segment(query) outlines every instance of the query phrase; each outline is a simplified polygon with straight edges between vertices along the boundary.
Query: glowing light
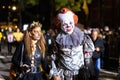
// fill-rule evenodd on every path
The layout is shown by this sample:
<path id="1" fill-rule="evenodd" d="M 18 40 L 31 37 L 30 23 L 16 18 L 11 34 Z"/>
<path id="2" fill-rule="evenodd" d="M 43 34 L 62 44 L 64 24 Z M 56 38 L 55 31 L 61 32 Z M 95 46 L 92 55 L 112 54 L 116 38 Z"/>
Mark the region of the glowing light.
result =
<path id="1" fill-rule="evenodd" d="M 13 6 L 12 9 L 13 10 L 15 11 L 17 9 L 16 6 Z"/>
<path id="2" fill-rule="evenodd" d="M 18 28 L 17 24 L 15 27 L 16 28 Z"/>
<path id="3" fill-rule="evenodd" d="M 3 9 L 5 9 L 5 6 L 2 6 Z"/>
<path id="4" fill-rule="evenodd" d="M 9 10 L 11 7 L 12 6 L 8 6 Z"/>

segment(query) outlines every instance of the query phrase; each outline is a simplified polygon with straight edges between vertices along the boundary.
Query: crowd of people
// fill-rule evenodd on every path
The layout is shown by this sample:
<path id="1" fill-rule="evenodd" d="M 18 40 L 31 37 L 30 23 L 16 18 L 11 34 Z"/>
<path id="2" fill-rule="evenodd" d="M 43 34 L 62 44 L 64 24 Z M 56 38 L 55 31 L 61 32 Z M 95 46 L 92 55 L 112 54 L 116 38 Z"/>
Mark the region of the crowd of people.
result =
<path id="1" fill-rule="evenodd" d="M 3 28 L 0 29 L 0 53 L 3 47 L 4 48 L 6 44 L 7 46 L 8 52 L 7 56 L 8 55 L 14 54 L 12 52 L 12 47 L 16 45 L 14 44 L 18 42 L 22 39 L 20 38 L 23 38 L 23 34 L 24 36 L 23 32 L 21 32 L 19 28 L 17 28 L 13 29 L 12 25 L 9 25 L 7 29 Z"/>
<path id="2" fill-rule="evenodd" d="M 40 22 L 36 22 L 34 21 L 28 26 L 27 30 L 21 32 L 19 28 L 17 28 L 14 32 L 10 26 L 6 32 L 5 33 L 3 29 L 1 29 L 0 34 L 0 49 L 1 51 L 2 44 L 6 42 L 7 42 L 8 50 L 9 54 L 11 54 L 12 46 L 15 45 L 16 49 L 14 53 L 13 52 L 12 62 L 10 70 L 10 75 L 9 80 L 98 80 L 101 67 L 103 67 L 104 60 L 103 57 L 107 59 L 109 51 L 107 48 L 109 47 L 110 36 L 119 35 L 119 31 L 115 33 L 117 34 L 113 34 L 113 31 L 110 31 L 108 26 L 105 27 L 105 29 L 100 29 L 96 27 L 97 28 L 84 29 L 77 25 L 78 23 L 78 16 L 73 12 L 67 8 L 61 8 L 57 15 L 55 24 L 56 24 L 54 29 L 50 29 L 46 32 L 42 32 L 42 25 Z M 119 41 L 120 37 L 116 37 L 118 41 L 120 43 Z M 119 43 L 115 45 L 119 47 Z M 14 76 L 13 74 L 14 71 Z"/>

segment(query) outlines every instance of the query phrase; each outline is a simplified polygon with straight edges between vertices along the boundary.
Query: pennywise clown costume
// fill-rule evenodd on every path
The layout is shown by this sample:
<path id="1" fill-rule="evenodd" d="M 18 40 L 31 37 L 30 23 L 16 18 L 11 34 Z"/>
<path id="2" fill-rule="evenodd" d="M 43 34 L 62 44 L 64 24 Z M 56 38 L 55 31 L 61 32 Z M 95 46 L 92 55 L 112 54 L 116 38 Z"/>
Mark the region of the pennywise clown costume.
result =
<path id="1" fill-rule="evenodd" d="M 50 78 L 57 75 L 58 76 L 60 76 L 61 80 L 78 80 L 79 69 L 84 65 L 84 60 L 83 49 L 84 33 L 83 31 L 82 31 L 77 27 L 74 25 L 77 23 L 78 19 L 77 15 L 76 15 L 70 10 L 66 8 L 62 8 L 58 14 L 57 18 L 60 22 L 61 27 L 61 31 L 57 34 L 56 39 L 55 38 L 57 48 L 57 52 L 55 53 L 51 56 L 52 58 L 52 64 L 50 72 Z"/>

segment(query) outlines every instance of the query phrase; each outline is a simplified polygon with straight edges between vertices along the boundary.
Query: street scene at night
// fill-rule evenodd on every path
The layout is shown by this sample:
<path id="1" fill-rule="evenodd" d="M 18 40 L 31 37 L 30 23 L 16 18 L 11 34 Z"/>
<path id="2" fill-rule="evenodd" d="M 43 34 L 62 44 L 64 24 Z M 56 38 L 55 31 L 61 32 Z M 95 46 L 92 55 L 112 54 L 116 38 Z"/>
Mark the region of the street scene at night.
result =
<path id="1" fill-rule="evenodd" d="M 119 3 L 120 5 L 120 0 L 0 0 L 0 80 L 120 80 L 120 8 Z"/>
<path id="2" fill-rule="evenodd" d="M 3 49 L 2 47 L 2 51 L 0 57 L 0 80 L 8 80 L 10 68 L 12 55 L 10 54 L 8 54 L 7 50 L 6 52 L 7 48 L 6 45 Z M 100 77 L 99 80 L 117 80 L 118 74 L 117 72 L 103 69 L 101 69 Z M 15 50 L 15 47 L 14 46 L 12 52 L 16 51 Z"/>

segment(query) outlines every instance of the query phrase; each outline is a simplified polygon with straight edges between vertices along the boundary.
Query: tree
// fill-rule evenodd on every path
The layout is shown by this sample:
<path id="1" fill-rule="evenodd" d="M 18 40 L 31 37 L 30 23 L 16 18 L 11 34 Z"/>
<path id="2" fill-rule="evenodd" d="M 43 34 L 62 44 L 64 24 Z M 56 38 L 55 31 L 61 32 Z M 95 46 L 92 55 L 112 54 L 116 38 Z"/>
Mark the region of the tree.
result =
<path id="1" fill-rule="evenodd" d="M 21 29 L 22 25 L 22 12 L 26 10 L 26 8 L 28 8 L 32 6 L 38 5 L 39 4 L 39 0 L 18 0 L 18 5 L 17 3 L 19 15 L 19 26 Z"/>
<path id="2" fill-rule="evenodd" d="M 53 20 L 52 20 L 51 25 L 54 24 L 55 21 L 53 21 L 55 20 L 57 20 L 53 18 L 55 18 L 55 15 L 58 10 L 62 7 L 66 7 L 75 12 L 79 12 L 83 10 L 85 15 L 86 15 L 86 17 L 85 21 L 87 21 L 89 13 L 89 9 L 88 4 L 91 4 L 92 2 L 92 0 L 51 0 L 50 5 L 51 3 L 51 19 L 54 19 L 54 20 Z"/>
<path id="3" fill-rule="evenodd" d="M 18 5 L 19 9 L 23 11 L 24 10 L 29 7 L 34 6 L 39 4 L 39 0 L 18 0 Z"/>
<path id="4" fill-rule="evenodd" d="M 55 8 L 56 11 L 60 9 L 62 7 L 66 7 L 70 9 L 71 9 L 71 10 L 76 12 L 81 11 L 82 8 L 87 16 L 89 12 L 87 4 L 89 4 L 93 1 L 91 0 L 54 0 Z"/>

